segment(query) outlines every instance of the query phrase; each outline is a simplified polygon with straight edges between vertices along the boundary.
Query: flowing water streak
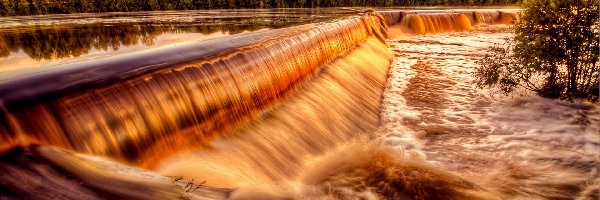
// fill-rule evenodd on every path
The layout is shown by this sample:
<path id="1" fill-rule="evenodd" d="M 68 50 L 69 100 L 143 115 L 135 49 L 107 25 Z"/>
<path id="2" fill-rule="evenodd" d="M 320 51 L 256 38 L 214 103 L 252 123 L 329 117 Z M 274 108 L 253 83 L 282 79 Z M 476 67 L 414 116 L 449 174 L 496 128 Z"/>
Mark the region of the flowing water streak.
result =
<path id="1" fill-rule="evenodd" d="M 81 152 L 112 157 L 127 161 L 142 161 L 147 167 L 172 153 L 190 146 L 197 146 L 232 130 L 273 107 L 318 71 L 322 65 L 348 52 L 371 36 L 384 37 L 385 25 L 380 16 L 366 14 L 358 17 L 352 17 L 334 22 L 296 27 L 283 31 L 272 32 L 282 35 L 257 41 L 250 45 L 220 51 L 212 56 L 175 65 L 148 73 L 120 82 L 73 93 L 60 92 L 65 88 L 52 88 L 49 93 L 47 87 L 26 85 L 31 88 L 19 88 L 19 80 L 3 84 L 2 90 L 5 122 L 0 130 L 3 148 L 32 143 L 61 146 Z M 55 100 L 40 102 L 47 93 Z M 66 74 L 71 78 L 89 76 L 85 74 Z M 37 81 L 20 80 L 28 84 Z M 117 78 L 123 74 L 111 74 Z"/>
<path id="2" fill-rule="evenodd" d="M 492 11 L 485 11 L 481 12 L 474 12 L 475 20 L 478 23 L 482 23 L 493 24 L 498 21 L 501 15 L 501 13 L 500 12 Z"/>
<path id="3" fill-rule="evenodd" d="M 467 31 L 473 30 L 474 26 L 482 24 L 486 24 L 490 25 L 495 24 L 511 24 L 518 19 L 517 11 L 507 10 L 500 11 L 494 10 L 478 10 L 474 11 L 470 10 L 459 10 L 457 11 L 450 11 L 445 13 L 438 11 L 421 11 L 401 12 L 399 17 L 397 13 L 389 12 L 384 14 L 389 20 L 398 20 L 402 26 L 411 30 L 416 34 L 420 35 L 436 33 Z"/>
<path id="4" fill-rule="evenodd" d="M 466 15 L 474 26 L 482 24 L 492 25 L 495 24 L 512 24 L 520 19 L 518 14 L 519 10 L 512 10 L 508 9 L 506 10 L 478 10 L 474 11 L 462 10 L 456 11 L 456 13 L 461 13 Z"/>
<path id="5" fill-rule="evenodd" d="M 429 33 L 455 32 L 456 31 L 467 31 L 472 29 L 471 22 L 468 17 L 464 14 L 455 13 L 449 14 L 431 14 L 409 14 L 403 17 L 401 23 L 402 25 L 407 27 L 416 33 L 421 35 Z"/>
<path id="6" fill-rule="evenodd" d="M 372 38 L 342 58 L 338 59 L 324 67 L 322 71 L 302 88 L 299 92 L 264 116 L 232 135 L 210 143 L 210 147 L 184 154 L 163 162 L 158 171 L 162 174 L 173 176 L 183 176 L 187 178 L 201 181 L 206 180 L 208 185 L 222 187 L 235 187 L 250 186 L 277 189 L 282 182 L 294 180 L 303 169 L 306 162 L 314 157 L 345 143 L 355 137 L 366 136 L 377 128 L 379 121 L 379 107 L 388 69 L 392 56 L 382 41 Z"/>

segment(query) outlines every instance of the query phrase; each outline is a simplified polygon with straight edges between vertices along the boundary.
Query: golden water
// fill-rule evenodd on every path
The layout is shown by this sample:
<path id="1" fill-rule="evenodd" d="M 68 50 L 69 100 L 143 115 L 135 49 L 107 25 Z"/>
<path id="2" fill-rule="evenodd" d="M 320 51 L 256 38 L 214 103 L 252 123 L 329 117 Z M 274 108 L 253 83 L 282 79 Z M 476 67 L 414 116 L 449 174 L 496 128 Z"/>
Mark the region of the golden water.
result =
<path id="1" fill-rule="evenodd" d="M 149 166 L 155 161 L 187 147 L 202 145 L 213 138 L 229 132 L 253 118 L 267 111 L 295 90 L 319 71 L 322 65 L 348 52 L 371 36 L 382 37 L 384 25 L 379 22 L 379 17 L 366 15 L 361 17 L 354 17 L 329 24 L 309 25 L 293 28 L 285 35 L 262 41 L 211 57 L 182 64 L 147 74 L 119 83 L 66 95 L 50 101 L 43 102 L 6 114 L 6 127 L 2 128 L 3 146 L 13 146 L 33 143 L 56 145 L 81 152 L 112 157 Z"/>
<path id="2" fill-rule="evenodd" d="M 407 27 L 413 31 L 418 34 L 435 33 L 449 32 L 460 31 L 467 31 L 472 29 L 471 23 L 468 17 L 464 14 L 460 14 L 456 13 L 457 14 L 410 14 L 403 17 L 401 23 L 403 26 Z"/>
<path id="3" fill-rule="evenodd" d="M 203 194 L 215 199 L 494 199 L 547 199 L 584 197 L 598 191 L 598 164 L 600 108 L 585 102 L 573 103 L 538 99 L 534 97 L 497 99 L 471 85 L 471 73 L 487 48 L 511 36 L 510 29 L 505 25 L 519 19 L 512 11 L 445 11 L 372 13 L 330 22 L 289 28 L 285 34 L 213 55 L 207 58 L 177 65 L 111 84 L 99 84 L 92 88 L 73 93 L 57 95 L 51 100 L 5 108 L 0 147 L 7 149 L 30 144 L 53 145 L 79 152 L 111 158 L 167 176 L 184 178 L 206 186 L 232 188 L 236 190 L 216 190 Z M 121 197 L 151 199 L 152 195 L 125 190 L 131 185 L 147 188 L 156 196 L 171 198 L 182 190 L 153 175 L 142 175 L 158 181 L 145 182 L 122 173 L 125 178 L 103 175 L 96 162 L 43 147 L 34 148 L 47 162 L 89 184 L 91 188 Z M 3 175 L 18 184 L 17 174 L 34 175 L 23 170 L 15 175 Z M 112 181 L 122 185 L 123 189 L 105 188 Z M 202 198 L 190 193 L 187 198 Z"/>
<path id="4" fill-rule="evenodd" d="M 383 90 L 387 76 L 387 71 L 392 55 L 381 41 L 371 38 L 345 56 L 323 67 L 320 73 L 304 86 L 298 94 L 290 96 L 290 100 L 284 102 L 265 115 L 238 131 L 234 136 L 226 137 L 212 143 L 209 147 L 186 154 L 164 162 L 158 171 L 164 174 L 174 176 L 183 176 L 200 180 L 205 180 L 212 185 L 223 187 L 255 186 L 260 185 L 266 187 L 274 185 L 278 181 L 283 181 L 297 176 L 307 159 L 333 149 L 354 137 L 363 136 L 374 132 L 379 122 L 379 107 Z"/>
<path id="5" fill-rule="evenodd" d="M 408 28 L 413 32 L 420 35 L 431 33 L 439 33 L 463 31 L 472 31 L 475 25 L 484 24 L 510 24 L 519 19 L 515 11 L 477 10 L 479 11 L 457 11 L 445 13 L 435 12 L 425 12 L 421 13 L 415 12 L 404 12 L 401 18 L 400 23 L 402 26 Z"/>

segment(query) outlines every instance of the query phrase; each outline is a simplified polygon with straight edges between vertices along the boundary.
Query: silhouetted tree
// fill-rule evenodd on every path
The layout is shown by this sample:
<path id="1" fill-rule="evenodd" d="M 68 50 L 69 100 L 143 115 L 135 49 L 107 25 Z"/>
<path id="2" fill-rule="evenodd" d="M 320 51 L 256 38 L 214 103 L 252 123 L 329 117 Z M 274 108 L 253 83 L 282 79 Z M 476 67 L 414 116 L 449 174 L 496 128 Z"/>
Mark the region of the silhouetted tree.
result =
<path id="1" fill-rule="evenodd" d="M 493 47 L 491 53 L 482 60 L 476 74 L 478 86 L 497 86 L 506 93 L 513 91 L 518 86 L 535 92 L 541 96 L 552 98 L 585 98 L 591 101 L 598 101 L 600 72 L 599 55 L 599 46 L 600 34 L 598 30 L 599 26 L 598 0 L 524 0 L 521 22 L 515 25 L 515 37 L 509 44 L 507 48 Z"/>

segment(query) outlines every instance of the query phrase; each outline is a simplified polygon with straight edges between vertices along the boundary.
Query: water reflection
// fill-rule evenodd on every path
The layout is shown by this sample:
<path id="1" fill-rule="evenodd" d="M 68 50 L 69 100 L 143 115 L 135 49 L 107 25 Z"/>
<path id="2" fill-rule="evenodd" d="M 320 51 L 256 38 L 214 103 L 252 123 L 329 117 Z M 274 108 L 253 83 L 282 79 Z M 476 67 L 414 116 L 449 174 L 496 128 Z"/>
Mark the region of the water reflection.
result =
<path id="1" fill-rule="evenodd" d="M 187 41 L 192 41 L 257 30 L 279 28 L 301 24 L 327 20 L 356 12 L 351 10 L 291 9 L 277 9 L 275 10 L 251 10 L 183 11 L 120 13 L 83 14 L 36 16 L 31 16 L 0 18 L 0 73 L 21 69 L 44 66 L 54 66 L 70 62 L 91 59 L 147 49 Z"/>
<path id="2" fill-rule="evenodd" d="M 31 27 L 31 29 L 19 30 L 12 30 L 0 32 L 0 56 L 6 57 L 21 50 L 30 57 L 35 60 L 52 60 L 71 57 L 78 57 L 89 53 L 93 50 L 100 51 L 119 50 L 121 46 L 127 47 L 137 45 L 152 46 L 159 36 L 167 34 L 198 33 L 205 35 L 220 33 L 224 35 L 240 33 L 246 31 L 253 31 L 266 28 L 277 28 L 283 25 L 278 24 L 266 25 L 261 24 L 239 25 L 187 25 L 136 23 L 120 23 L 118 24 L 93 24 L 61 25 L 42 27 Z"/>

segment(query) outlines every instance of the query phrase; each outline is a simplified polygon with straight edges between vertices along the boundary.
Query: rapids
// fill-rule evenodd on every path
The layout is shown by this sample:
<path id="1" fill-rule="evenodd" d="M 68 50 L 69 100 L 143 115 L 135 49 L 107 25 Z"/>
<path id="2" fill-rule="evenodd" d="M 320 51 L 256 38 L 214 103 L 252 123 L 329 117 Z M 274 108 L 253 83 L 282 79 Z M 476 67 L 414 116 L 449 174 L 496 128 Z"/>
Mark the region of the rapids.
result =
<path id="1" fill-rule="evenodd" d="M 418 36 L 388 41 L 396 56 L 391 69 L 388 87 L 383 101 L 382 116 L 384 130 L 381 138 L 384 143 L 409 154 L 417 155 L 438 168 L 466 179 L 490 192 L 495 199 L 588 199 L 587 195 L 598 195 L 598 171 L 600 151 L 600 109 L 597 105 L 582 101 L 573 103 L 536 97 L 523 91 L 518 95 L 507 97 L 493 95 L 494 91 L 484 91 L 473 86 L 471 74 L 476 66 L 476 61 L 484 55 L 488 46 L 498 43 L 502 44 L 504 38 L 512 36 L 509 28 L 503 25 L 495 26 L 481 25 L 470 32 L 448 33 Z"/>

